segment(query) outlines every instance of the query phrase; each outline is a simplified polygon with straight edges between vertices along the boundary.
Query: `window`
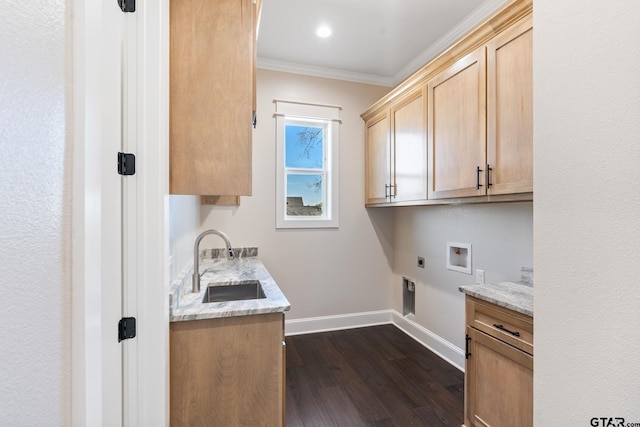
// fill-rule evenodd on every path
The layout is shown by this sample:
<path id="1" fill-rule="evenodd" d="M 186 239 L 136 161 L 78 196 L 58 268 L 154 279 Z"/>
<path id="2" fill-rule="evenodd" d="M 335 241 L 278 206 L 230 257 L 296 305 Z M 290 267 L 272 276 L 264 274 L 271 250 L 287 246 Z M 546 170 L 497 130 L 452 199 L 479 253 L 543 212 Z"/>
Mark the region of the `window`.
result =
<path id="1" fill-rule="evenodd" d="M 338 228 L 338 169 L 339 107 L 282 101 L 276 100 L 277 142 L 276 228 Z"/>

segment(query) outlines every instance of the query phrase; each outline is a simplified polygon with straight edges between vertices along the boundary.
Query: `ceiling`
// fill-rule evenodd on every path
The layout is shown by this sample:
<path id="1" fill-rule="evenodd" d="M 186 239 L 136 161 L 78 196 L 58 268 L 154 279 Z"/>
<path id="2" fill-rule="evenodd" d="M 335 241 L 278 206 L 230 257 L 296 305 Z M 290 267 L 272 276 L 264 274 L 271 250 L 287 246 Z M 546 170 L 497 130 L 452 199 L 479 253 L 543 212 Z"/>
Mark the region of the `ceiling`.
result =
<path id="1" fill-rule="evenodd" d="M 264 0 L 258 38 L 258 67 L 389 86 L 395 86 L 505 4 L 508 0 Z M 316 30 L 322 23 L 332 28 L 332 36 L 322 39 L 316 35 Z"/>

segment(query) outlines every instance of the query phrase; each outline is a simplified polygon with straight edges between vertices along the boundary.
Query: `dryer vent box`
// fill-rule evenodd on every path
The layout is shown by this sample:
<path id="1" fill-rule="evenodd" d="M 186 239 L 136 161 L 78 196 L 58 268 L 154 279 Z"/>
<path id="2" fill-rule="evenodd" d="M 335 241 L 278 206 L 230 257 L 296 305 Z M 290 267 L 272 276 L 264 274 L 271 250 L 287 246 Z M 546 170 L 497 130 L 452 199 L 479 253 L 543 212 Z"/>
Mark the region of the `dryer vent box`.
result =
<path id="1" fill-rule="evenodd" d="M 471 244 L 467 243 L 463 243 L 447 242 L 447 269 L 471 275 L 472 274 L 471 263 Z"/>

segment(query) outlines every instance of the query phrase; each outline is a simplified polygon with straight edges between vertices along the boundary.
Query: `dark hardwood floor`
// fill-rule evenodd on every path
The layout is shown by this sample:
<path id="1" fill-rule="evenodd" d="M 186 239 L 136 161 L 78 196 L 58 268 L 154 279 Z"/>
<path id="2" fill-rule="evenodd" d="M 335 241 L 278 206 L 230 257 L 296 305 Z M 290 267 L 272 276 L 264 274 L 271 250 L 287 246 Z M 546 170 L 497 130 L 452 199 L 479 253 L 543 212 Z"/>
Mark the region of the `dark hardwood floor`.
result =
<path id="1" fill-rule="evenodd" d="M 459 427 L 463 422 L 463 373 L 434 354 L 391 324 L 364 328 L 287 337 L 286 374 L 286 418 L 288 427 L 317 427 L 397 426 Z"/>

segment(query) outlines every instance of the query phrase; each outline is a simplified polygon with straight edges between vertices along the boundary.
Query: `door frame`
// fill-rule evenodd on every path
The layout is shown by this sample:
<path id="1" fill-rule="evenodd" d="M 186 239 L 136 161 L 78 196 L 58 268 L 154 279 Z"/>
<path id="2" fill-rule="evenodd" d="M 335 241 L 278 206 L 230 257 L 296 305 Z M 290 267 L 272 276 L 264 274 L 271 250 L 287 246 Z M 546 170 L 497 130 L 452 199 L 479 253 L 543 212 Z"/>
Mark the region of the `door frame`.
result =
<path id="1" fill-rule="evenodd" d="M 122 361 L 120 348 L 117 344 L 117 324 L 121 300 L 120 276 L 121 262 L 120 251 L 121 203 L 119 179 L 109 173 L 108 155 L 119 146 L 121 139 L 121 92 L 113 89 L 122 85 L 119 62 L 111 68 L 112 60 L 120 54 L 120 47 L 105 37 L 109 26 L 117 37 L 121 21 L 114 21 L 120 16 L 97 0 L 74 1 L 72 5 L 71 22 L 71 128 L 73 147 L 73 185 L 71 255 L 72 266 L 71 313 L 71 415 L 73 425 L 97 425 L 120 424 L 122 417 L 122 385 L 119 379 Z"/>
<path id="2" fill-rule="evenodd" d="M 131 426 L 169 426 L 169 313 L 168 292 L 170 283 L 169 266 L 169 157 L 169 0 L 137 2 L 138 25 L 137 84 L 138 90 L 137 123 L 137 170 L 138 180 L 137 197 L 138 233 L 137 264 L 137 306 L 138 320 L 137 373 L 138 377 L 137 398 L 137 422 Z"/>
<path id="3" fill-rule="evenodd" d="M 72 184 L 73 188 L 71 261 L 72 265 L 71 304 L 72 327 L 71 364 L 71 425 L 115 425 L 123 422 L 127 425 L 152 426 L 168 425 L 168 263 L 168 68 L 169 1 L 137 2 L 137 106 L 134 115 L 137 139 L 136 167 L 137 207 L 136 254 L 129 254 L 126 261 L 136 263 L 137 291 L 136 311 L 137 323 L 137 350 L 136 354 L 137 394 L 129 404 L 134 410 L 123 420 L 110 419 L 112 411 L 122 405 L 122 389 L 119 396 L 112 386 L 113 355 L 105 355 L 105 347 L 117 341 L 117 319 L 106 319 L 103 314 L 111 310 L 120 293 L 107 285 L 114 278 L 100 258 L 114 250 L 114 239 L 100 230 L 111 221 L 100 202 L 109 189 L 103 181 L 103 170 L 115 169 L 115 149 L 112 157 L 106 129 L 101 128 L 105 118 L 110 114 L 108 104 L 111 94 L 101 89 L 101 55 L 104 42 L 111 36 L 109 23 L 103 8 L 117 0 L 69 0 L 67 4 L 68 42 L 71 80 L 68 84 L 70 117 L 68 129 L 73 146 Z"/>

